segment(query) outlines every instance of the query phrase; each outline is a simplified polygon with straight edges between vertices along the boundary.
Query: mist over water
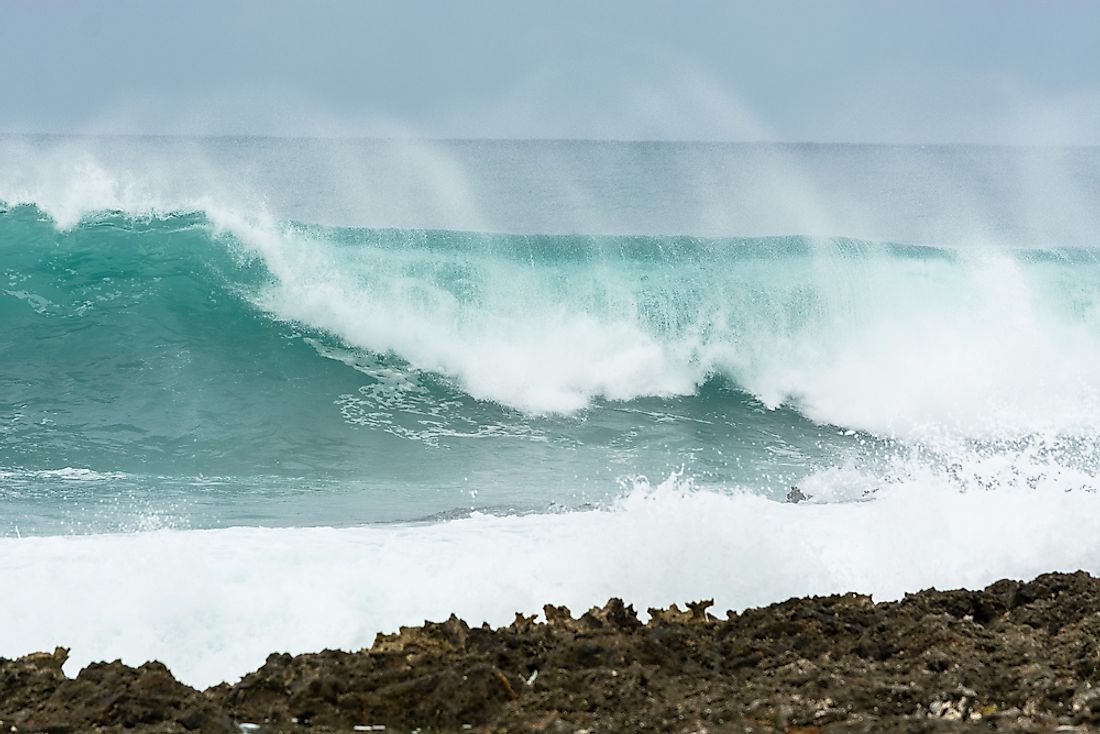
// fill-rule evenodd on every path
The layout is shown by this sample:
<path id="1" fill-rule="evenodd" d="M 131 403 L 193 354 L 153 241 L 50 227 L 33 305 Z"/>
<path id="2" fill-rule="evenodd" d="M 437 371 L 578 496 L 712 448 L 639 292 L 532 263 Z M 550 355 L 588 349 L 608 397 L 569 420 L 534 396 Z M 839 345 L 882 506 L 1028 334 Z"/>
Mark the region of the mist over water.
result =
<path id="1" fill-rule="evenodd" d="M 1094 245 L 1100 221 L 1095 204 L 1099 191 L 1100 148 L 672 142 L 377 139 L 105 137 L 26 136 L 0 135 L 0 186 L 6 200 L 36 202 L 64 229 L 92 211 L 217 211 L 269 216 L 274 220 L 343 227 L 433 229 L 526 234 L 749 236 L 820 235 L 937 246 L 997 245 L 1047 248 Z"/>
<path id="2" fill-rule="evenodd" d="M 89 610 L 88 632 L 75 642 L 74 665 L 99 656 L 160 657 L 193 682 L 209 683 L 255 666 L 271 648 L 363 645 L 376 631 L 452 610 L 458 583 L 472 623 L 558 600 L 585 606 L 617 593 L 649 605 L 710 595 L 735 608 L 801 593 L 860 590 L 893 596 L 929 584 L 971 584 L 1058 568 L 1100 570 L 1093 547 L 1100 453 L 1100 149 L 578 142 L 8 137 L 0 139 L 0 571 L 24 584 L 66 573 L 71 601 Z M 0 655 L 65 641 L 63 618 L 0 615 Z M 221 590 L 196 610 L 157 580 L 162 565 Z M 95 590 L 130 582 L 138 612 L 122 626 L 119 608 Z M 317 601 L 282 607 L 286 585 L 306 586 Z M 260 613 L 244 630 L 233 613 L 241 597 Z M 73 554 L 110 559 L 92 572 L 70 565 Z M 781 502 L 793 486 L 811 499 L 798 505 Z M 187 626 L 192 612 L 216 620 L 207 627 Z M 369 591 L 340 595 L 354 577 Z M 513 559 L 489 574 L 484 558 Z M 177 548 L 194 543 L 201 552 L 182 560 Z M 322 622 L 327 634 L 297 634 Z"/>

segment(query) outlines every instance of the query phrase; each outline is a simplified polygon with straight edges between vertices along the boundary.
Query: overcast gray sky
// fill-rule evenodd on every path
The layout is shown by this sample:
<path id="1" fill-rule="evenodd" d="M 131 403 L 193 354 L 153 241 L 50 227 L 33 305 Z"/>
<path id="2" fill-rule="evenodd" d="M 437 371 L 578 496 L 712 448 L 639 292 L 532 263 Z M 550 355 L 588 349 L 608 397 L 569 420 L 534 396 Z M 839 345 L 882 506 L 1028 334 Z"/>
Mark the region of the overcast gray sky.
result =
<path id="1" fill-rule="evenodd" d="M 1093 0 L 781 0 L 773 2 L 597 0 L 470 0 L 451 2 L 416 0 L 291 2 L 279 0 L 0 0 L 0 131 L 300 135 L 404 135 L 451 137 L 774 140 L 786 141 L 1100 143 L 1100 3 Z"/>

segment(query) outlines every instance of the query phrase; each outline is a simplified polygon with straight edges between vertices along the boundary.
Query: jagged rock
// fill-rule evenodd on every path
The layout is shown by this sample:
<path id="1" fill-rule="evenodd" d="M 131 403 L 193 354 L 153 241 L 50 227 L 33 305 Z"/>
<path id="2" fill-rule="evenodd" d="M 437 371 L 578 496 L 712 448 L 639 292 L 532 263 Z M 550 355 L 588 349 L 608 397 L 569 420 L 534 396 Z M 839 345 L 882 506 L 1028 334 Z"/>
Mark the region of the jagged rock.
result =
<path id="1" fill-rule="evenodd" d="M 165 666 L 157 662 L 149 662 L 135 669 L 118 662 L 89 664 L 75 679 L 68 679 L 61 670 L 68 656 L 68 649 L 58 648 L 53 654 L 37 653 L 13 660 L 0 660 L 0 730 L 12 732 L 45 732 L 63 734 L 92 731 L 107 733 L 137 731 L 164 734 L 191 732 L 199 734 L 226 734 L 239 731 L 224 710 L 203 694 L 176 681 Z"/>
<path id="2" fill-rule="evenodd" d="M 1000 581 L 981 591 L 922 591 L 897 602 L 876 604 L 867 596 L 852 594 L 797 599 L 716 619 L 709 600 L 652 611 L 646 625 L 618 598 L 575 619 L 566 607 L 544 607 L 545 624 L 520 614 L 507 628 L 470 627 L 456 617 L 378 637 L 372 648 L 353 653 L 332 650 L 297 656 L 273 654 L 261 668 L 233 685 L 221 684 L 201 694 L 180 684 L 157 662 L 132 669 L 119 663 L 92 665 L 70 680 L 62 672 L 66 649 L 0 662 L 0 731 L 77 732 L 230 732 L 230 721 L 259 723 L 269 732 L 334 732 L 384 724 L 387 732 L 618 732 L 947 732 L 981 730 L 1002 732 L 1085 731 L 1100 725 L 1100 581 L 1082 572 L 1044 575 L 1030 582 Z"/>

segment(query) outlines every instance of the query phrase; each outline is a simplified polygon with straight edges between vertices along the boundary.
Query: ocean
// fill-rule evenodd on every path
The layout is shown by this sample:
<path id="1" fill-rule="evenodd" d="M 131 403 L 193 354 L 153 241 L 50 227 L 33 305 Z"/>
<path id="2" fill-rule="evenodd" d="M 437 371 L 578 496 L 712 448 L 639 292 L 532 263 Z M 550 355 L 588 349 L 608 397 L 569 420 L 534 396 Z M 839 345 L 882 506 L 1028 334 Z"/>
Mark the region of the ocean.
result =
<path id="1" fill-rule="evenodd" d="M 732 610 L 804 594 L 862 591 L 885 600 L 930 586 L 971 586 L 1053 570 L 1100 568 L 1100 148 L 1050 148 L 549 141 L 468 141 L 0 136 L 0 581 L 9 600 L 0 611 L 0 656 L 70 646 L 70 673 L 93 659 L 161 660 L 192 686 L 231 680 L 260 665 L 269 652 L 364 647 L 378 633 L 456 612 L 472 623 L 505 623 L 548 602 L 584 609 L 617 595 L 641 609 L 707 597 Z"/>

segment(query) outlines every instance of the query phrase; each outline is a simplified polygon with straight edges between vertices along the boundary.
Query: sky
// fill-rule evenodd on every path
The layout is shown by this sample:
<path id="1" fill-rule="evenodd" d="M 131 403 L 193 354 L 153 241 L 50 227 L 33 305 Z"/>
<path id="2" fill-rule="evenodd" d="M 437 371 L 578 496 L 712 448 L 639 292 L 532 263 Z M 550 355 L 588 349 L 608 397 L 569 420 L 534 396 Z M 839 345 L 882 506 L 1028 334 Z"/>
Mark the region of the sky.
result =
<path id="1" fill-rule="evenodd" d="M 565 0 L 538 3 L 509 0 L 430 1 L 425 0 L 0 0 L 0 132 L 493 138 L 655 139 L 917 143 L 1100 144 L 1100 2 L 1089 0 L 822 0 L 725 1 Z"/>

